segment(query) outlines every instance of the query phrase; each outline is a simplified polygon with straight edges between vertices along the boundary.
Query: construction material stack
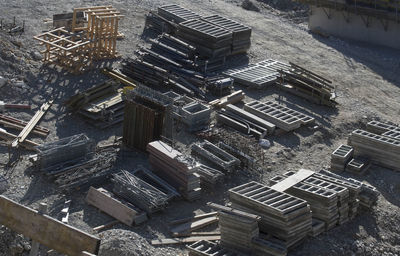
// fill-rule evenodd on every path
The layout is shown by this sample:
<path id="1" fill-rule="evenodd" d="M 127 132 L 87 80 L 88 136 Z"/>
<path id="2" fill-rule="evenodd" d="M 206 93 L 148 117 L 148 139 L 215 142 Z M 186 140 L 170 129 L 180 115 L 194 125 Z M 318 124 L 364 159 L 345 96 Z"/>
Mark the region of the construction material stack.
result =
<path id="1" fill-rule="evenodd" d="M 400 140 L 382 135 L 375 134 L 370 132 L 358 129 L 358 130 L 353 131 L 348 139 L 348 143 L 354 148 L 354 155 L 364 157 L 368 157 L 371 161 L 371 162 L 387 168 L 395 170 L 400 171 Z"/>
<path id="2" fill-rule="evenodd" d="M 350 161 L 353 155 L 354 149 L 350 146 L 341 144 L 331 155 L 331 171 L 338 173 L 340 173 L 344 171 L 347 165 Z"/>
<path id="3" fill-rule="evenodd" d="M 216 255 L 225 256 L 242 256 L 238 253 L 234 252 L 222 247 L 221 245 L 208 241 L 202 240 L 197 242 L 196 242 L 186 247 L 189 251 L 189 256 L 212 256 Z"/>
<path id="4" fill-rule="evenodd" d="M 200 198 L 201 194 L 200 181 L 200 176 L 196 173 L 197 167 L 197 163 L 191 158 L 184 155 L 167 144 L 161 141 L 155 141 L 147 144 L 147 150 L 149 153 L 149 162 L 156 174 L 171 185 L 179 192 L 180 192 L 185 199 L 192 201 Z"/>
<path id="5" fill-rule="evenodd" d="M 272 101 L 263 102 L 257 101 L 252 101 L 244 105 L 244 110 L 249 112 L 276 125 L 276 126 L 284 131 L 291 131 L 296 129 L 303 125 L 307 125 L 312 123 L 316 120 L 310 116 L 284 106 Z"/>
<path id="6" fill-rule="evenodd" d="M 311 230 L 312 218 L 310 207 L 306 201 L 283 192 L 276 191 L 267 186 L 253 181 L 231 189 L 229 191 L 230 200 L 233 208 L 241 210 L 261 216 L 259 224 L 260 231 L 267 233 L 280 239 L 288 247 L 292 247 L 304 239 Z"/>

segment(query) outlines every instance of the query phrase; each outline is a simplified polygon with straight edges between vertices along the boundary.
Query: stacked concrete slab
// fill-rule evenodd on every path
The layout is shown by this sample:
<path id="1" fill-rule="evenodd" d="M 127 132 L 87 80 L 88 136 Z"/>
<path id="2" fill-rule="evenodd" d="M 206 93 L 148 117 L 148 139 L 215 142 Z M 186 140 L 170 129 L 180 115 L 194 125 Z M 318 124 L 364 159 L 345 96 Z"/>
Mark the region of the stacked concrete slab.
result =
<path id="1" fill-rule="evenodd" d="M 201 195 L 200 181 L 200 177 L 196 172 L 196 168 L 197 166 L 195 161 L 189 157 L 184 155 L 167 144 L 161 141 L 155 141 L 147 144 L 147 150 L 150 154 L 149 158 L 149 162 L 156 174 L 175 188 L 179 192 L 181 193 L 184 198 L 190 201 L 199 199 Z"/>
<path id="2" fill-rule="evenodd" d="M 354 151 L 352 147 L 345 145 L 341 144 L 331 155 L 331 171 L 338 173 L 340 173 L 344 171 L 347 165 L 351 159 Z"/>
<path id="3" fill-rule="evenodd" d="M 233 171 L 235 167 L 240 164 L 240 160 L 218 147 L 210 142 L 206 140 L 201 143 L 196 143 L 191 145 L 192 154 L 196 155 L 204 159 L 212 164 L 217 167 L 225 171 Z"/>
<path id="4" fill-rule="evenodd" d="M 391 169 L 395 170 L 400 171 L 400 141 L 392 138 L 381 135 L 376 134 L 366 131 L 358 129 L 358 130 L 353 131 L 348 139 L 349 144 L 354 147 L 354 154 L 357 156 L 367 157 L 371 159 L 371 162 L 382 166 Z"/>
<path id="5" fill-rule="evenodd" d="M 264 102 L 257 101 L 253 101 L 245 104 L 244 109 L 249 112 L 276 125 L 278 127 L 285 131 L 290 131 L 299 128 L 300 126 L 309 124 L 315 121 L 313 117 L 306 115 L 302 113 L 281 105 L 275 102 L 270 101 Z"/>
<path id="6" fill-rule="evenodd" d="M 229 190 L 230 201 L 232 202 L 232 207 L 241 210 L 261 216 L 259 224 L 260 231 L 265 232 L 274 236 L 281 240 L 289 248 L 304 239 L 311 230 L 312 223 L 310 207 L 306 201 L 283 192 L 276 191 L 265 185 L 253 181 L 236 187 Z"/>

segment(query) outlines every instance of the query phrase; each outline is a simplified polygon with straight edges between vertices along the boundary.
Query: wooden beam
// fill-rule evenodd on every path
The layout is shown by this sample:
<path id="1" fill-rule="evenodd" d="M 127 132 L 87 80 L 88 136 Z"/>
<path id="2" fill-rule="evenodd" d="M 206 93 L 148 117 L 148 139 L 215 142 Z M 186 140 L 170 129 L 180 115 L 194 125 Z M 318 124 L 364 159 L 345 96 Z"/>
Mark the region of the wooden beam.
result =
<path id="1" fill-rule="evenodd" d="M 12 147 L 17 147 L 19 144 L 24 142 L 24 141 L 32 130 L 33 130 L 36 125 L 44 115 L 53 103 L 53 100 L 43 104 L 40 109 L 40 110 L 36 112 L 36 113 L 25 127 L 20 133 L 17 137 L 12 143 Z"/>
<path id="2" fill-rule="evenodd" d="M 169 223 L 171 225 L 176 225 L 181 224 L 187 222 L 196 220 L 208 217 L 217 216 L 218 212 L 209 212 L 211 213 L 207 213 L 194 216 L 181 219 L 174 220 Z"/>
<path id="3" fill-rule="evenodd" d="M 211 241 L 220 240 L 221 238 L 222 237 L 218 235 L 216 236 L 198 236 L 183 238 L 172 238 L 160 239 L 152 240 L 151 243 L 153 245 L 165 245 L 176 244 L 191 243 L 196 242 L 202 240 Z"/>
<path id="4" fill-rule="evenodd" d="M 86 198 L 86 202 L 118 220 L 126 225 L 131 226 L 135 224 L 139 224 L 148 219 L 147 218 L 144 212 L 139 212 L 132 207 L 124 204 L 120 201 L 110 196 L 108 191 L 102 188 L 96 189 L 94 187 L 90 187 L 89 191 Z"/>
<path id="5" fill-rule="evenodd" d="M 175 234 L 183 233 L 187 233 L 192 231 L 197 230 L 204 227 L 212 224 L 216 222 L 218 222 L 218 218 L 215 216 L 211 216 L 213 217 L 209 217 L 192 222 L 184 223 L 177 226 L 171 229 L 171 232 Z"/>
<path id="6" fill-rule="evenodd" d="M 306 179 L 314 174 L 314 172 L 310 170 L 304 169 L 300 169 L 298 172 L 293 175 L 290 176 L 276 184 L 270 188 L 280 192 L 283 192 L 300 182 Z"/>
<path id="7" fill-rule="evenodd" d="M 84 251 L 98 255 L 100 243 L 100 239 L 87 233 L 65 224 L 49 216 L 40 214 L 37 211 L 17 203 L 3 196 L 0 196 L 0 223 L 17 232 L 61 253 L 76 256 L 81 255 L 82 251 Z"/>
<path id="8" fill-rule="evenodd" d="M 202 236 L 208 236 L 221 235 L 221 232 L 219 231 L 211 231 L 207 232 L 194 232 L 186 233 L 176 234 L 172 235 L 175 237 L 185 237 Z"/>
<path id="9" fill-rule="evenodd" d="M 207 206 L 208 206 L 215 209 L 226 212 L 234 214 L 239 216 L 256 220 L 261 220 L 261 218 L 260 216 L 249 213 L 231 208 L 231 207 L 221 205 L 209 202 L 208 201 Z"/>
<path id="10" fill-rule="evenodd" d="M 5 130 L 0 128 L 0 139 L 4 140 L 8 142 L 16 139 L 17 137 L 16 135 L 9 133 Z M 20 144 L 23 147 L 29 150 L 31 150 L 35 151 L 35 147 L 39 145 L 39 144 L 33 141 L 29 140 L 25 140 L 24 142 Z"/>

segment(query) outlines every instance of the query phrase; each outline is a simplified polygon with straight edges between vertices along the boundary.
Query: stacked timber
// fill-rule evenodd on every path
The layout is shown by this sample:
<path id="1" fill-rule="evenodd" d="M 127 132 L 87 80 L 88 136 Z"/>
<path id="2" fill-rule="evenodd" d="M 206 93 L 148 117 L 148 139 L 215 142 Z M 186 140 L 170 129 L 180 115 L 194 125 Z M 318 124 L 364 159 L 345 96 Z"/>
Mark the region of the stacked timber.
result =
<path id="1" fill-rule="evenodd" d="M 118 89 L 121 85 L 113 80 L 109 80 L 79 93 L 78 93 L 70 98 L 65 104 L 73 111 L 84 117 L 90 123 L 99 128 L 105 128 L 118 123 L 122 122 L 124 111 L 124 103 L 122 97 L 122 89 Z"/>
<path id="2" fill-rule="evenodd" d="M 287 247 L 291 247 L 303 240 L 311 230 L 312 218 L 310 207 L 306 201 L 283 192 L 279 192 L 259 183 L 253 181 L 236 187 L 229 190 L 230 199 L 233 208 L 239 209 L 257 215 L 261 217 L 259 224 L 260 231 L 270 234 L 282 240 Z"/>
<path id="3" fill-rule="evenodd" d="M 341 144 L 331 155 L 331 171 L 338 173 L 340 173 L 344 171 L 347 165 L 351 159 L 353 155 L 354 149 L 350 146 Z"/>
<path id="4" fill-rule="evenodd" d="M 252 246 L 252 242 L 254 238 L 258 237 L 259 234 L 258 221 L 260 217 L 258 216 L 246 216 L 244 212 L 240 214 L 230 211 L 221 211 L 219 214 L 219 226 L 221 233 L 221 245 L 228 248 L 232 248 L 243 252 L 250 253 Z"/>
<path id="5" fill-rule="evenodd" d="M 354 155 L 363 157 L 367 157 L 374 163 L 390 169 L 400 171 L 400 140 L 399 140 L 381 135 L 374 134 L 369 132 L 358 129 L 358 130 L 353 131 L 348 139 L 349 144 L 354 148 Z"/>
<path id="6" fill-rule="evenodd" d="M 336 106 L 337 102 L 335 101 L 336 95 L 334 88 L 331 81 L 313 72 L 292 63 L 290 63 L 290 69 L 286 70 L 277 70 L 280 74 L 280 79 L 278 79 L 278 85 L 283 89 L 289 92 L 304 98 L 312 102 L 322 105 L 332 106 Z"/>
<path id="7" fill-rule="evenodd" d="M 192 201 L 200 198 L 201 194 L 200 181 L 200 176 L 196 173 L 197 165 L 195 161 L 187 156 L 184 155 L 167 144 L 161 141 L 155 141 L 147 144 L 147 151 L 150 153 L 149 158 L 149 162 L 156 174 L 171 185 L 179 192 L 180 192 L 185 199 Z"/>
<path id="8" fill-rule="evenodd" d="M 245 104 L 244 109 L 245 110 L 253 114 L 274 124 L 279 128 L 285 131 L 290 131 L 298 128 L 303 125 L 307 125 L 314 122 L 316 120 L 312 117 L 297 111 L 281 105 L 275 102 L 269 101 L 267 102 L 253 101 Z"/>

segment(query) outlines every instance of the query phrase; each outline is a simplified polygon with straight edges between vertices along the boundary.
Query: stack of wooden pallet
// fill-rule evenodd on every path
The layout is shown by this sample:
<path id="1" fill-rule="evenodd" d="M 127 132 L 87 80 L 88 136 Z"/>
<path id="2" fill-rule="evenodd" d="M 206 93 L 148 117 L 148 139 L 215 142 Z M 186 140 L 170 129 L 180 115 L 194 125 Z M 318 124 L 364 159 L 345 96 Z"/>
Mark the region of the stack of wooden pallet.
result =
<path id="1" fill-rule="evenodd" d="M 246 104 L 243 109 L 253 114 L 274 124 L 281 129 L 285 131 L 290 131 L 298 128 L 302 125 L 306 125 L 314 122 L 315 120 L 314 118 L 305 114 L 301 113 L 297 111 L 281 105 L 275 102 L 269 101 L 267 102 L 253 101 Z"/>
<path id="2" fill-rule="evenodd" d="M 380 135 L 357 129 L 359 130 L 354 130 L 348 139 L 349 144 L 354 147 L 354 154 L 357 156 L 367 157 L 371 159 L 371 162 L 382 166 L 388 168 L 395 170 L 400 171 L 400 140 Z"/>
<path id="3" fill-rule="evenodd" d="M 196 172 L 196 164 L 194 160 L 184 155 L 167 144 L 161 141 L 155 141 L 147 144 L 147 150 L 150 154 L 149 158 L 149 162 L 156 174 L 160 177 L 165 180 L 184 196 L 184 198 L 190 201 L 199 199 L 201 195 L 200 181 L 200 177 Z"/>
<path id="4" fill-rule="evenodd" d="M 311 230 L 312 219 L 310 207 L 306 201 L 283 192 L 276 191 L 267 186 L 253 181 L 236 187 L 229 190 L 230 199 L 232 203 L 232 207 L 241 210 L 261 216 L 259 224 L 260 231 L 268 233 L 282 240 L 288 248 L 293 246 L 305 238 Z"/>
<path id="5" fill-rule="evenodd" d="M 341 144 L 331 155 L 331 171 L 338 173 L 340 173 L 344 171 L 347 165 L 351 159 L 353 155 L 354 149 L 350 146 Z"/>

